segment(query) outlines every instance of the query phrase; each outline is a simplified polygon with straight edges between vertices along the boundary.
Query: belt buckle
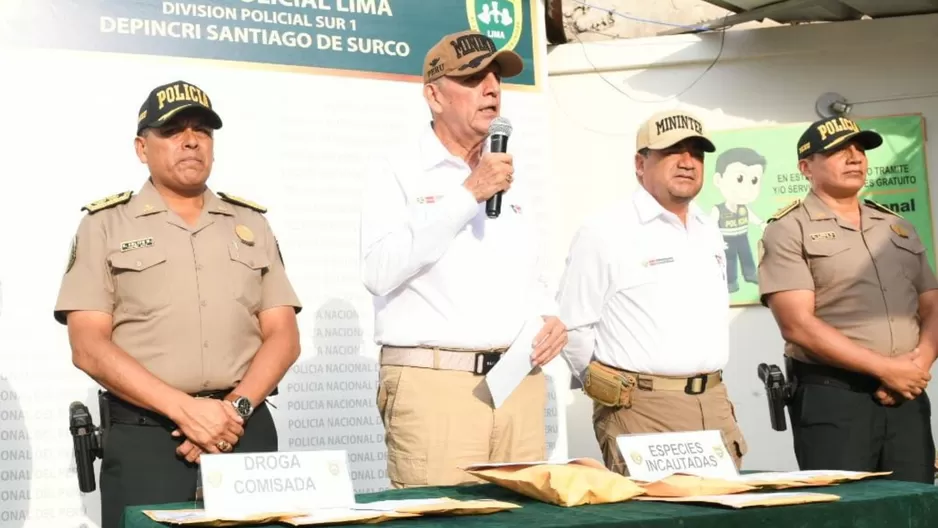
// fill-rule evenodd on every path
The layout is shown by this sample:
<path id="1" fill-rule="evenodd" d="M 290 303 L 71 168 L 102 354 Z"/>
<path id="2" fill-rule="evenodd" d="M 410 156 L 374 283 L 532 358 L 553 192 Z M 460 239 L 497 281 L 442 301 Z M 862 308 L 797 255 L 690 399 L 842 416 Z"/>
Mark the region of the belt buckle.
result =
<path id="1" fill-rule="evenodd" d="M 684 390 L 685 393 L 691 395 L 698 395 L 704 393 L 706 389 L 708 380 L 708 375 L 702 373 L 701 375 L 688 378 Z M 695 385 L 699 385 L 699 390 L 695 388 Z M 699 382 L 699 384 L 695 384 L 695 382 Z"/>
<path id="2" fill-rule="evenodd" d="M 476 352 L 474 358 L 473 373 L 477 375 L 486 375 L 495 365 L 499 361 L 501 354 L 497 352 Z"/>

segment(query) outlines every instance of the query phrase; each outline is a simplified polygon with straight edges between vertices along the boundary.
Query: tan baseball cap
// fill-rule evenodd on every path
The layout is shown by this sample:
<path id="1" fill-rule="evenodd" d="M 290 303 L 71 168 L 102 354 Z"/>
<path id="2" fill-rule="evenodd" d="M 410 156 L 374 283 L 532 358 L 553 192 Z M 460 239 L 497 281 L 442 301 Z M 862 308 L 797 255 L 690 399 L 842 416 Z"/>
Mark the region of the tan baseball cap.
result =
<path id="1" fill-rule="evenodd" d="M 452 77 L 468 76 L 486 68 L 493 60 L 501 66 L 501 76 L 505 78 L 516 76 L 523 71 L 523 59 L 512 50 L 498 50 L 491 38 L 473 30 L 446 35 L 430 49 L 425 58 L 423 75 L 425 84 L 445 76 Z"/>
<path id="2" fill-rule="evenodd" d="M 676 110 L 670 110 L 657 113 L 653 115 L 639 127 L 636 139 L 636 150 L 647 148 L 654 150 L 662 150 L 688 138 L 699 138 L 706 152 L 712 152 L 716 150 L 714 144 L 706 135 L 706 131 L 701 120 L 689 112 Z"/>

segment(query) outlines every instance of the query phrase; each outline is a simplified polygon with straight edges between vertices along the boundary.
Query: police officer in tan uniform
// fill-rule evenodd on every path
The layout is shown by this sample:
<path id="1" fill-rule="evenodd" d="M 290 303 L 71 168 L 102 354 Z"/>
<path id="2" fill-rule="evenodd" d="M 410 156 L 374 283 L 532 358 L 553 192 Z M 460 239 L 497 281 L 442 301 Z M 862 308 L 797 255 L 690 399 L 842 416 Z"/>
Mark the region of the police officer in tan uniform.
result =
<path id="1" fill-rule="evenodd" d="M 759 282 L 762 302 L 771 309 L 786 342 L 785 351 L 796 389 L 789 403 L 795 452 L 801 469 L 830 469 L 893 472 L 892 478 L 933 483 L 935 452 L 930 423 L 930 404 L 925 389 L 936 354 L 938 283 L 928 262 L 924 245 L 912 225 L 883 205 L 857 198 L 866 183 L 868 162 L 865 152 L 881 145 L 883 140 L 875 131 L 861 130 L 851 119 L 837 117 L 812 123 L 798 142 L 799 170 L 811 184 L 810 194 L 775 214 L 767 225 L 762 242 Z"/>
<path id="2" fill-rule="evenodd" d="M 285 272 L 278 245 L 261 205 L 210 190 L 205 185 L 212 169 L 214 132 L 223 125 L 207 94 L 192 84 L 181 81 L 154 88 L 140 108 L 135 144 L 137 156 L 149 168 L 149 178 L 137 194 L 128 191 L 88 204 L 75 236 L 54 313 L 57 322 L 67 324 L 74 364 L 106 389 L 100 401 L 105 440 L 100 480 L 103 528 L 118 527 L 124 506 L 193 500 L 197 485 L 198 463 L 201 453 L 277 451 L 277 431 L 265 401 L 300 353 L 296 315 L 302 308 Z"/>

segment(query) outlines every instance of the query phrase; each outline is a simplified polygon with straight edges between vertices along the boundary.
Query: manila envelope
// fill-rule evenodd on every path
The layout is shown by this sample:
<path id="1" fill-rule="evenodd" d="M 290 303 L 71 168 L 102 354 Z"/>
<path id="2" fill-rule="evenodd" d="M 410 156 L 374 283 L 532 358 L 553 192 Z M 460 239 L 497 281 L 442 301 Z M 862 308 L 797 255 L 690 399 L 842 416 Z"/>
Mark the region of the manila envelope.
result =
<path id="1" fill-rule="evenodd" d="M 442 502 L 409 506 L 395 507 L 395 511 L 402 513 L 409 513 L 427 516 L 437 515 L 441 516 L 450 515 L 454 516 L 465 515 L 481 515 L 521 508 L 521 506 L 511 503 L 487 499 L 475 500 L 455 500 L 447 498 L 443 498 Z"/>
<path id="2" fill-rule="evenodd" d="M 653 482 L 640 484 L 646 491 L 645 497 L 684 497 L 726 495 L 756 490 L 757 488 L 745 483 L 713 478 L 708 478 L 690 475 L 675 474 Z"/>
<path id="3" fill-rule="evenodd" d="M 642 494 L 644 490 L 630 479 L 607 469 L 602 463 L 589 458 L 582 458 L 562 463 L 544 463 L 511 465 L 499 464 L 489 466 L 483 465 L 471 466 L 463 469 L 474 476 L 534 499 L 551 504 L 567 507 L 589 504 L 600 504 L 622 502 Z"/>
<path id="4" fill-rule="evenodd" d="M 893 472 L 856 472 L 833 470 L 812 470 L 778 473 L 769 472 L 763 473 L 756 473 L 740 476 L 740 481 L 759 488 L 774 489 L 784 489 L 804 487 L 828 486 L 850 481 L 854 481 L 891 474 Z"/>
<path id="5" fill-rule="evenodd" d="M 420 517 L 414 513 L 405 513 L 393 511 L 355 510 L 342 508 L 341 510 L 331 511 L 311 512 L 307 515 L 281 519 L 280 522 L 296 526 L 359 524 L 375 524 L 396 519 Z"/>
<path id="6" fill-rule="evenodd" d="M 243 516 L 228 518 L 219 518 L 206 515 L 203 509 L 184 509 L 182 510 L 143 510 L 142 513 L 156 522 L 174 525 L 195 526 L 228 527 L 246 524 L 265 524 L 279 521 L 296 514 L 280 514 L 274 513 Z"/>
<path id="7" fill-rule="evenodd" d="M 688 497 L 640 497 L 636 500 L 670 502 L 693 503 L 703 503 L 721 505 L 737 509 L 760 506 L 778 506 L 837 501 L 841 498 L 837 495 L 801 492 L 776 492 L 762 493 L 743 493 L 727 495 L 696 496 Z"/>

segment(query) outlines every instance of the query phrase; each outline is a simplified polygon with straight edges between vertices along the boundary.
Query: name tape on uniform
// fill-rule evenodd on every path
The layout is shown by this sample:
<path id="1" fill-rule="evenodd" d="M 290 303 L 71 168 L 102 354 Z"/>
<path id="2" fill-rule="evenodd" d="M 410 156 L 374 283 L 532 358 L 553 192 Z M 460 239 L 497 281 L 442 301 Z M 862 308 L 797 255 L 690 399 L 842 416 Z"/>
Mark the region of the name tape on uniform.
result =
<path id="1" fill-rule="evenodd" d="M 347 507 L 355 504 L 354 489 L 348 466 L 346 450 L 329 451 L 301 451 L 266 453 L 246 453 L 202 454 L 201 459 L 202 489 L 205 513 L 214 517 L 225 517 L 272 513 L 285 513 L 302 512 L 325 507 Z"/>
<path id="2" fill-rule="evenodd" d="M 632 479 L 638 481 L 653 482 L 677 473 L 687 474 L 711 478 L 733 478 L 739 474 L 732 457 L 726 447 L 718 430 L 676 432 L 647 434 L 621 435 L 616 438 L 618 448 L 624 459 Z"/>

